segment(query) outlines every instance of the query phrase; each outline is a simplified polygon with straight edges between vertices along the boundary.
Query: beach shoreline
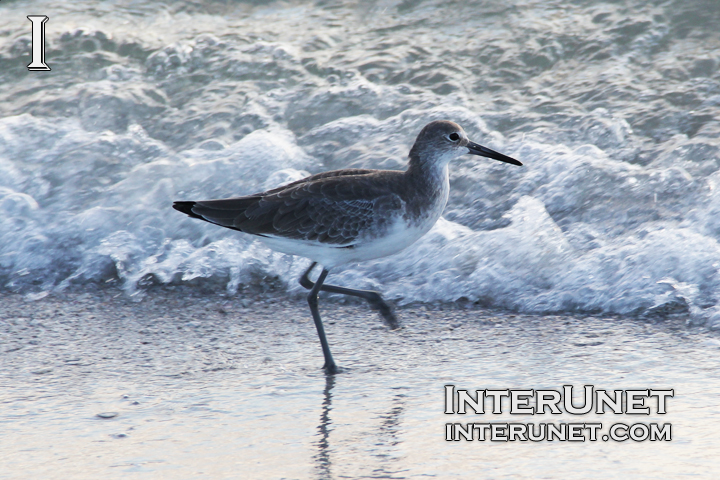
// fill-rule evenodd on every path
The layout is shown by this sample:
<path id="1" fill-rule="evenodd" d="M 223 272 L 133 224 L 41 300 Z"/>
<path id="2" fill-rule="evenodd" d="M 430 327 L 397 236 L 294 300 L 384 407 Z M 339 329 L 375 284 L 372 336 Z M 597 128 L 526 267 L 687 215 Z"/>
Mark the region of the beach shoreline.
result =
<path id="1" fill-rule="evenodd" d="M 689 326 L 680 317 L 657 322 L 629 318 L 556 315 L 522 315 L 456 305 L 413 305 L 397 308 L 403 329 L 389 332 L 378 314 L 360 302 L 321 298 L 320 305 L 332 351 L 342 372 L 326 377 L 321 368 L 323 358 L 306 301 L 273 291 L 231 296 L 185 286 L 148 288 L 140 302 L 114 288 L 51 295 L 33 302 L 18 294 L 0 295 L 0 404 L 1 478 L 70 478 L 185 478 L 202 473 L 216 479 L 242 475 L 247 478 L 364 478 L 380 470 L 391 476 L 463 476 L 463 466 L 482 463 L 502 470 L 501 478 L 567 478 L 588 463 L 605 465 L 586 479 L 641 472 L 636 478 L 667 478 L 685 471 L 707 476 L 715 467 L 705 454 L 720 443 L 713 400 L 720 392 L 711 379 L 720 366 L 711 353 L 720 349 L 717 333 Z M 443 415 L 443 391 L 448 384 L 463 388 L 560 388 L 564 385 L 594 385 L 598 388 L 673 388 L 677 395 L 668 401 L 668 414 L 637 418 L 602 415 L 534 417 L 512 415 L 478 419 Z M 530 447 L 514 442 L 476 446 L 444 441 L 444 426 L 447 421 L 604 422 L 615 420 L 672 423 L 673 441 L 634 444 L 589 442 L 580 449 L 545 441 Z"/>
<path id="2" fill-rule="evenodd" d="M 27 295 L 8 293 L 0 295 L 0 324 L 4 327 L 1 335 L 6 361 L 18 356 L 25 362 L 34 362 L 40 365 L 62 362 L 52 349 L 79 351 L 85 348 L 76 344 L 83 338 L 94 338 L 97 342 L 84 345 L 100 366 L 104 354 L 97 345 L 135 351 L 149 345 L 164 347 L 186 341 L 219 342 L 226 347 L 233 343 L 233 337 L 241 344 L 244 337 L 231 333 L 245 325 L 260 332 L 270 346 L 277 342 L 272 331 L 283 337 L 289 335 L 288 328 L 306 343 L 318 343 L 305 353 L 310 356 L 319 355 L 317 362 L 321 362 L 321 352 L 310 312 L 302 294 L 289 295 L 279 291 L 252 289 L 236 294 L 229 294 L 206 287 L 176 286 L 159 286 L 140 291 L 133 296 L 118 288 L 96 288 L 51 294 L 37 300 L 29 300 Z M 502 326 L 506 329 L 542 328 L 540 324 L 551 324 L 550 330 L 583 328 L 585 322 L 604 323 L 610 328 L 615 324 L 687 335 L 708 333 L 706 328 L 693 326 L 685 317 L 677 315 L 666 318 L 644 319 L 635 317 L 556 314 L 552 315 L 531 315 L 485 308 L 469 303 L 414 304 L 395 307 L 403 328 L 398 332 L 391 332 L 383 323 L 380 315 L 361 300 L 321 294 L 320 308 L 331 336 L 347 341 L 348 330 L 363 328 L 367 331 L 377 331 L 377 341 L 412 334 L 417 329 L 438 335 L 475 323 Z M 255 363 L 252 354 L 242 361 Z M 268 357 L 261 355 L 260 361 L 268 363 Z M 172 354 L 163 359 L 172 362 Z M 313 362 L 306 366 L 313 369 Z M 275 354 L 281 358 L 282 351 Z"/>

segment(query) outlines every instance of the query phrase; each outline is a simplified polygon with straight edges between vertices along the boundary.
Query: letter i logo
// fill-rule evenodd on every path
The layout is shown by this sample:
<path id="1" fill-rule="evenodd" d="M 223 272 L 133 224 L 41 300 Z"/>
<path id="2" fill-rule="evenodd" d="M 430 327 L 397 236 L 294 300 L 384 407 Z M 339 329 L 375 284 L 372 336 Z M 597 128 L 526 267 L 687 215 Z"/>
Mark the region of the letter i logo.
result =
<path id="1" fill-rule="evenodd" d="M 45 24 L 49 18 L 44 15 L 30 15 L 26 17 L 32 22 L 32 62 L 26 67 L 31 71 L 48 71 L 52 69 L 45 63 Z"/>

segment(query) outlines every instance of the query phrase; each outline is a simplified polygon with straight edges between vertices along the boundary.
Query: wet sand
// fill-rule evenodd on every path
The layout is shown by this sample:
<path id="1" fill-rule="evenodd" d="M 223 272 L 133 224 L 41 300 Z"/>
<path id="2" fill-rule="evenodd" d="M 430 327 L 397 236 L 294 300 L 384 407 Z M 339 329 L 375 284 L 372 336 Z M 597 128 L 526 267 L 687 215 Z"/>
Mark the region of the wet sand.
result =
<path id="1" fill-rule="evenodd" d="M 307 305 L 300 299 L 286 300 L 279 294 L 225 296 L 188 287 L 150 289 L 139 303 L 115 289 L 50 296 L 34 302 L 10 293 L 0 296 L 0 478 L 416 478 L 422 475 L 439 478 L 674 478 L 690 475 L 710 478 L 720 470 L 715 453 L 720 445 L 720 354 L 718 334 L 687 326 L 681 316 L 654 323 L 637 319 L 557 316 L 524 316 L 460 306 L 411 306 L 397 310 L 405 328 L 391 333 L 366 305 L 321 298 L 321 310 L 335 358 L 344 371 L 327 379 L 321 370 L 322 355 Z M 604 389 L 675 389 L 666 415 L 524 415 L 444 416 L 444 385 L 449 384 L 468 389 L 553 388 L 591 384 Z M 614 422 L 672 423 L 673 438 L 668 442 L 445 442 L 445 422 L 602 422 L 605 429 Z"/>

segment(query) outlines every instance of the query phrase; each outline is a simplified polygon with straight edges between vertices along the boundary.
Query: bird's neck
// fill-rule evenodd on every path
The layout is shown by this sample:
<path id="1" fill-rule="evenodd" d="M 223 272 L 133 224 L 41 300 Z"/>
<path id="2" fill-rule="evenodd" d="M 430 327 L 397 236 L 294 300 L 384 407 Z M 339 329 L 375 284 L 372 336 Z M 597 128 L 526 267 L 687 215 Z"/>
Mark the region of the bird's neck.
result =
<path id="1" fill-rule="evenodd" d="M 429 229 L 441 215 L 447 203 L 449 196 L 449 183 L 448 162 L 430 162 L 424 163 L 414 162 L 412 158 L 405 174 L 405 187 L 408 217 L 415 221 L 419 221 Z"/>
<path id="2" fill-rule="evenodd" d="M 438 191 L 442 189 L 449 181 L 448 162 L 442 161 L 421 161 L 411 156 L 406 175 L 420 190 Z"/>

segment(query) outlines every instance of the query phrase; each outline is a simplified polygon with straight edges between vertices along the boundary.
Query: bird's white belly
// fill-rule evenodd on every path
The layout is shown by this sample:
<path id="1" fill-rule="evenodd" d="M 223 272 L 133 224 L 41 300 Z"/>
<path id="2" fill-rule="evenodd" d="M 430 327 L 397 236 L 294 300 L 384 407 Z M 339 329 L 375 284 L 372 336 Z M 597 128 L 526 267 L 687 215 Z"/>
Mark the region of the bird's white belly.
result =
<path id="1" fill-rule="evenodd" d="M 375 259 L 395 254 L 406 248 L 415 242 L 431 229 L 440 217 L 447 203 L 449 195 L 449 180 L 446 164 L 438 173 L 440 177 L 438 181 L 440 189 L 434 201 L 424 209 L 420 217 L 412 217 L 406 210 L 407 206 L 392 213 L 391 218 L 386 227 L 380 230 L 362 232 L 350 248 L 337 245 L 325 244 L 315 241 L 307 241 L 277 237 L 264 237 L 260 239 L 272 249 L 285 253 L 305 257 L 317 262 L 329 269 L 339 265 Z"/>
<path id="2" fill-rule="evenodd" d="M 400 215 L 396 215 L 385 230 L 377 232 L 365 232 L 351 248 L 311 241 L 306 241 L 276 237 L 264 237 L 260 239 L 272 249 L 281 252 L 305 257 L 317 262 L 329 269 L 339 265 L 365 261 L 392 255 L 401 251 L 414 243 L 432 228 L 442 214 L 447 200 L 446 196 L 440 198 L 436 205 L 427 210 L 423 218 L 408 222 Z"/>

